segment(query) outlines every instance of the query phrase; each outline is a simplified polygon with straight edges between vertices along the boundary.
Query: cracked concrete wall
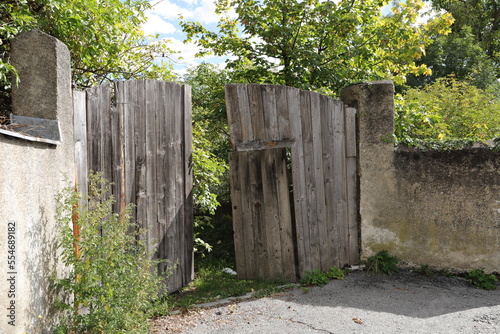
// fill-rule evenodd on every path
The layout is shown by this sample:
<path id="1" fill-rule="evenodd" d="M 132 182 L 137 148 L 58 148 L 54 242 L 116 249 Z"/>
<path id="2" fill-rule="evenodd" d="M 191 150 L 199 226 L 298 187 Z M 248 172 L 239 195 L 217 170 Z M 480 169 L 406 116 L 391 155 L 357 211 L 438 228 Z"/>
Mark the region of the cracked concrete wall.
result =
<path id="1" fill-rule="evenodd" d="M 394 127 L 393 84 L 389 81 L 380 81 L 350 86 L 342 92 L 342 101 L 357 109 L 359 157 L 358 161 L 361 243 L 361 257 L 365 259 L 384 249 L 411 265 L 428 265 L 435 268 L 461 271 L 476 268 L 484 268 L 487 272 L 500 271 L 500 151 L 481 148 L 444 152 L 426 152 L 405 148 L 396 148 L 391 142 Z"/>
<path id="2" fill-rule="evenodd" d="M 58 40 L 39 31 L 35 30 L 17 36 L 12 42 L 11 60 L 18 70 L 21 82 L 19 86 L 13 89 L 13 113 L 17 115 L 51 119 L 57 119 L 60 123 L 62 145 L 56 145 L 30 141 L 0 134 L 0 297 L 1 313 L 0 333 L 49 333 L 57 315 L 52 305 L 56 295 L 51 289 L 50 276 L 62 269 L 56 245 L 55 196 L 75 178 L 73 131 L 73 114 L 71 82 L 70 55 L 66 46 Z"/>

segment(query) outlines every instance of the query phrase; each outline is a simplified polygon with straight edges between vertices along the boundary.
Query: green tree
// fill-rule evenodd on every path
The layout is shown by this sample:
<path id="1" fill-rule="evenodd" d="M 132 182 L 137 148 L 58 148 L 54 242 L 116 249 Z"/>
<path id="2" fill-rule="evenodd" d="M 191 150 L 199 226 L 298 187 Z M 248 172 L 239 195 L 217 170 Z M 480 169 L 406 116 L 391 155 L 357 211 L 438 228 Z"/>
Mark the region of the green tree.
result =
<path id="1" fill-rule="evenodd" d="M 195 247 L 198 252 L 210 251 L 212 246 L 205 242 L 207 233 L 215 227 L 212 221 L 216 209 L 223 203 L 229 202 L 228 166 L 227 158 L 230 151 L 227 126 L 224 90 L 224 84 L 231 81 L 231 71 L 221 69 L 212 64 L 205 63 L 189 69 L 183 80 L 192 87 L 193 120 L 193 161 L 194 183 L 195 215 Z"/>
<path id="2" fill-rule="evenodd" d="M 426 54 L 416 64 L 424 64 L 433 72 L 429 75 L 416 76 L 409 74 L 407 84 L 413 87 L 433 83 L 437 78 L 441 78 L 453 75 L 455 79 L 469 82 L 479 88 L 484 89 L 497 83 L 494 63 L 485 53 L 477 42 L 469 27 L 464 27 L 460 32 L 450 34 L 446 36 L 438 36 L 432 44 L 427 47 Z"/>
<path id="3" fill-rule="evenodd" d="M 475 40 L 484 52 L 494 63 L 496 71 L 495 70 L 496 77 L 500 77 L 500 3 L 495 0 L 432 0 L 434 7 L 452 14 L 455 20 L 451 28 L 453 34 L 459 34 L 466 29 L 470 29 Z"/>
<path id="4" fill-rule="evenodd" d="M 16 72 L 9 62 L 10 40 L 21 32 L 36 28 L 59 39 L 68 46 L 71 56 L 74 83 L 81 87 L 87 87 L 107 81 L 119 79 L 145 78 L 172 79 L 173 77 L 170 65 L 165 62 L 153 62 L 159 56 L 167 56 L 172 53 L 166 41 L 159 41 L 156 36 L 145 36 L 140 26 L 146 20 L 144 12 L 152 5 L 145 0 L 4 0 L 0 4 L 0 87 L 8 89 L 11 83 L 10 76 Z"/>
<path id="5" fill-rule="evenodd" d="M 217 0 L 217 12 L 223 15 L 218 25 L 219 32 L 209 31 L 199 23 L 186 21 L 180 23 L 187 34 L 187 40 L 194 41 L 201 47 L 200 56 L 212 53 L 219 56 L 230 56 L 227 66 L 252 82 L 267 82 L 334 93 L 347 84 L 358 81 L 390 78 L 398 82 L 404 82 L 406 73 L 428 73 L 425 65 L 417 66 L 415 62 L 422 54 L 434 35 L 445 33 L 452 20 L 448 14 L 434 18 L 423 24 L 416 24 L 423 1 L 411 0 L 394 5 L 390 15 L 382 16 L 381 10 L 388 2 L 379 0 L 367 0 L 361 1 L 343 0 L 339 2 L 314 0 L 303 1 L 295 0 Z M 230 10 L 234 10 L 238 16 L 231 19 Z"/>

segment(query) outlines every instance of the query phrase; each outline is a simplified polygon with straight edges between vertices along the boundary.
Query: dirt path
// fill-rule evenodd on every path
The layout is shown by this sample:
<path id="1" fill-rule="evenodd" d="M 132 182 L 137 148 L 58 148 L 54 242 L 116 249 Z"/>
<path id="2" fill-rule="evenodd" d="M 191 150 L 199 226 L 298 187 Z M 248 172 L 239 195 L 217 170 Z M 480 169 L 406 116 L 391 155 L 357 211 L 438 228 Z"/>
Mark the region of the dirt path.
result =
<path id="1" fill-rule="evenodd" d="M 171 333 L 190 333 L 194 334 L 223 333 L 258 333 L 262 334 L 279 333 L 424 333 L 500 333 L 500 289 L 489 291 L 473 288 L 460 278 L 449 278 L 442 276 L 428 277 L 412 272 L 405 271 L 391 276 L 374 274 L 366 272 L 353 272 L 344 280 L 336 280 L 323 287 L 315 287 L 305 290 L 299 288 L 266 298 L 243 301 L 223 306 L 195 311 L 180 315 L 167 317 L 157 320 L 158 334 Z"/>

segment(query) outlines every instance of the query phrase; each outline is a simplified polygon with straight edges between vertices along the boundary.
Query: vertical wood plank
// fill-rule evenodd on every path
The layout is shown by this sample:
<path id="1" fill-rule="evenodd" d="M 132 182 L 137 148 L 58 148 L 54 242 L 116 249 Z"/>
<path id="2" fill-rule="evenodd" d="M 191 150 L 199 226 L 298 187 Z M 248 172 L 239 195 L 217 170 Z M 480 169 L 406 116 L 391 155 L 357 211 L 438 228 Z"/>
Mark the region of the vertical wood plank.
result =
<path id="1" fill-rule="evenodd" d="M 291 147 L 292 180 L 293 184 L 294 220 L 296 233 L 297 255 L 297 260 L 299 267 L 299 274 L 303 275 L 311 266 L 309 262 L 310 256 L 310 249 L 308 245 L 309 237 L 307 226 L 308 219 L 307 216 L 307 206 L 306 183 L 304 149 L 304 142 L 302 126 L 302 117 L 300 105 L 300 91 L 293 88 L 287 88 L 291 137 L 292 135 L 295 139 L 295 144 Z"/>
<path id="2" fill-rule="evenodd" d="M 334 143 L 333 139 L 334 135 L 333 122 L 335 110 L 335 105 L 331 99 L 326 99 L 323 104 L 324 111 L 323 112 L 324 117 L 322 121 L 322 136 L 324 156 L 323 163 L 324 176 L 325 196 L 326 209 L 325 224 L 326 229 L 325 236 L 328 246 L 327 253 L 333 265 L 338 265 L 339 244 L 337 227 L 335 224 L 335 208 L 333 204 L 335 199 L 335 195 L 336 191 L 334 181 Z"/>
<path id="3" fill-rule="evenodd" d="M 239 140 L 235 141 L 239 143 L 248 141 L 253 140 L 254 136 L 253 131 L 254 126 L 252 125 L 253 121 L 252 113 L 251 108 L 249 102 L 249 93 L 248 89 L 249 85 L 243 85 L 241 84 L 237 86 L 238 114 L 241 122 L 241 126 L 240 131 L 241 131 Z"/>
<path id="4" fill-rule="evenodd" d="M 183 157 L 184 165 L 184 184 L 185 188 L 184 209 L 184 224 L 185 228 L 184 237 L 186 243 L 184 247 L 186 268 L 184 272 L 185 276 L 183 280 L 183 286 L 188 284 L 192 280 L 194 279 L 194 256 L 193 247 L 194 243 L 193 208 L 193 180 L 192 157 L 192 102 L 191 87 L 187 85 L 183 85 L 183 106 L 184 126 L 183 140 L 184 146 L 184 153 Z"/>
<path id="5" fill-rule="evenodd" d="M 263 215 L 262 220 L 264 224 L 264 228 L 262 232 L 266 239 L 267 243 L 265 247 L 268 255 L 267 260 L 268 273 L 266 278 L 278 278 L 283 276 L 281 267 L 283 258 L 282 258 L 279 228 L 279 216 L 278 187 L 277 189 L 279 162 L 279 153 L 282 151 L 278 149 L 269 149 L 255 152 L 258 153 L 257 159 L 261 160 L 262 190 L 263 196 L 262 207 Z"/>
<path id="6" fill-rule="evenodd" d="M 241 138 L 241 112 L 239 104 L 238 84 L 225 84 L 225 92 L 226 110 L 228 122 L 230 139 L 231 145 L 234 151 L 237 147 L 241 143 L 242 139 Z"/>
<path id="7" fill-rule="evenodd" d="M 277 88 L 282 88 L 272 85 L 261 85 L 262 103 L 262 111 L 263 115 L 264 123 L 262 127 L 265 129 L 264 133 L 264 137 L 254 138 L 262 141 L 275 141 L 281 139 L 279 131 L 277 102 L 276 100 Z"/>
<path id="8" fill-rule="evenodd" d="M 344 108 L 342 102 L 336 102 L 336 105 L 333 122 L 334 136 L 333 140 L 334 142 L 334 173 L 333 178 L 334 182 L 335 192 L 332 203 L 335 210 L 334 222 L 337 233 L 337 241 L 339 244 L 339 251 L 338 260 L 339 266 L 343 266 L 346 262 L 347 251 L 346 246 L 347 235 L 348 231 L 346 227 L 346 203 L 345 162 L 344 112 Z"/>
<path id="9" fill-rule="evenodd" d="M 287 140 L 294 138 L 291 133 L 290 126 L 291 120 L 290 122 L 289 108 L 292 108 L 292 106 L 289 107 L 288 95 L 289 87 L 279 86 L 275 90 L 276 98 L 275 96 L 276 102 L 277 113 L 278 125 L 278 139 Z"/>
<path id="10" fill-rule="evenodd" d="M 357 162 L 356 158 L 357 154 L 356 133 L 356 109 L 347 107 L 345 110 L 346 154 L 346 171 L 347 203 L 348 213 L 347 211 L 348 237 L 348 256 L 350 264 L 354 264 L 359 262 L 359 228 L 357 218 L 358 209 L 357 192 Z"/>
<path id="11" fill-rule="evenodd" d="M 74 123 L 74 133 L 75 155 L 76 180 L 75 181 L 78 190 L 83 197 L 87 194 L 88 186 L 87 138 L 86 104 L 86 96 L 85 92 L 73 90 Z"/>
<path id="12" fill-rule="evenodd" d="M 156 147 L 157 135 L 156 127 L 157 123 L 157 96 L 158 98 L 157 82 L 152 80 L 144 80 L 144 84 L 145 104 L 144 108 L 145 142 L 145 191 L 146 219 L 145 223 L 147 230 L 145 231 L 146 241 L 148 247 L 148 251 L 153 252 L 157 247 L 159 237 L 158 233 L 157 214 L 157 210 L 156 206 L 157 200 L 157 194 L 155 185 L 157 178 L 156 172 L 157 166 L 157 145 Z M 152 257 L 156 259 L 158 254 L 156 252 Z"/>
<path id="13" fill-rule="evenodd" d="M 251 244 L 246 244 L 244 217 L 244 205 L 245 193 L 242 192 L 242 188 L 244 183 L 240 182 L 240 176 L 245 173 L 244 168 L 241 164 L 240 158 L 248 153 L 242 152 L 229 152 L 230 181 L 231 193 L 232 212 L 234 239 L 236 271 L 239 279 L 247 279 L 249 276 L 247 272 L 251 266 L 250 261 L 247 264 L 247 256 L 250 260 L 250 255 L 246 255 L 252 250 Z M 249 239 L 253 242 L 253 237 Z"/>
<path id="14" fill-rule="evenodd" d="M 252 136 L 248 138 L 248 141 L 254 141 L 258 139 L 264 141 L 268 141 L 268 127 L 266 126 L 264 113 L 265 114 L 262 97 L 262 86 L 257 84 L 249 84 L 247 87 L 248 94 L 249 110 L 251 118 Z"/>
<path id="15" fill-rule="evenodd" d="M 178 264 L 175 276 L 175 282 L 176 286 L 182 286 L 183 273 L 186 269 L 183 255 L 185 254 L 184 249 L 186 246 L 186 241 L 184 237 L 185 226 L 184 225 L 184 214 L 183 203 L 185 196 L 184 176 L 183 145 L 182 141 L 184 136 L 184 121 L 182 105 L 182 92 L 180 84 L 170 83 L 171 88 L 174 92 L 174 96 L 175 98 L 173 102 L 174 108 L 174 157 L 173 163 L 175 166 L 175 194 L 174 198 L 175 214 L 175 223 L 174 225 L 176 242 L 178 246 L 174 248 L 174 259 Z"/>
<path id="16" fill-rule="evenodd" d="M 305 192 L 307 206 L 306 213 L 307 220 L 304 224 L 303 230 L 306 244 L 309 249 L 309 257 L 304 261 L 307 265 L 306 270 L 311 271 L 315 269 L 319 269 L 320 261 L 320 254 L 318 217 L 316 209 L 316 204 L 319 199 L 317 195 L 317 181 L 315 177 L 316 173 L 314 162 L 314 144 L 313 120 L 311 96 L 310 92 L 304 91 L 300 91 L 300 103 L 302 119 L 303 148 L 304 150 L 304 168 L 303 173 L 305 174 L 306 182 L 306 194 Z"/>

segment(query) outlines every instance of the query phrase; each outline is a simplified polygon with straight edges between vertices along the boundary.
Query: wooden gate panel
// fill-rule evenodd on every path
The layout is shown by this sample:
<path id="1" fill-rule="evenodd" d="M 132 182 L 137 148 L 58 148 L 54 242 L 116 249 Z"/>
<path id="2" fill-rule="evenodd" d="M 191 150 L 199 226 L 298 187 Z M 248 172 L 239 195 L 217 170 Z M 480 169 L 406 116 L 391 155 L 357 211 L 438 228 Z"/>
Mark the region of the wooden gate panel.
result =
<path id="1" fill-rule="evenodd" d="M 230 167 L 233 171 L 231 182 L 231 190 L 233 202 L 233 225 L 235 238 L 236 260 L 238 279 L 278 279 L 295 280 L 295 263 L 293 245 L 292 224 L 290 212 L 289 181 L 285 158 L 287 150 L 283 149 L 269 149 L 256 151 L 234 152 L 230 153 Z"/>
<path id="2" fill-rule="evenodd" d="M 327 270 L 332 266 L 341 266 L 357 263 L 359 251 L 358 242 L 356 178 L 355 109 L 346 109 L 342 102 L 316 93 L 282 86 L 249 84 L 226 84 L 226 99 L 231 141 L 234 149 L 239 152 L 275 148 L 290 147 L 293 185 L 293 214 L 296 232 L 295 237 L 299 275 L 315 269 Z M 270 250 L 258 248 L 259 241 L 267 237 L 266 242 L 275 242 L 272 225 L 267 225 L 267 236 L 253 235 L 254 243 L 251 251 L 257 258 Z M 248 221 L 247 225 L 261 223 L 252 207 L 249 212 L 242 211 L 235 213 L 236 220 Z M 233 200 L 243 207 L 248 199 L 243 187 L 234 190 Z M 240 261 L 240 267 L 249 265 L 251 256 L 245 254 L 245 262 Z M 269 212 L 264 217 L 271 222 L 274 212 L 272 208 L 266 208 Z M 239 178 L 234 176 L 234 166 L 231 165 L 232 182 L 244 182 Z M 265 196 L 271 197 L 272 192 L 267 188 L 262 190 Z M 267 163 L 261 162 L 260 168 L 264 176 Z M 235 252 L 245 252 L 249 249 L 240 245 Z M 250 264 L 259 272 L 258 262 Z M 266 187 L 269 180 L 266 179 L 261 187 Z M 265 203 L 274 203 L 269 198 Z M 264 159 L 264 155 L 257 155 L 260 159 Z M 236 239 L 243 237 L 235 234 Z M 280 254 L 274 250 L 273 254 Z"/>
<path id="3" fill-rule="evenodd" d="M 87 95 L 89 167 L 96 171 L 103 171 L 106 178 L 114 183 L 113 192 L 117 200 L 117 211 L 122 210 L 128 204 L 133 204 L 132 220 L 145 231 L 140 237 L 150 250 L 157 249 L 155 257 L 168 261 L 159 265 L 158 272 L 163 273 L 167 266 L 175 269 L 166 280 L 167 289 L 171 292 L 176 291 L 191 281 L 193 277 L 193 243 L 191 137 L 191 92 L 188 86 L 151 80 L 134 80 L 115 83 L 116 108 L 111 105 L 111 87 L 102 86 L 88 90 Z"/>

